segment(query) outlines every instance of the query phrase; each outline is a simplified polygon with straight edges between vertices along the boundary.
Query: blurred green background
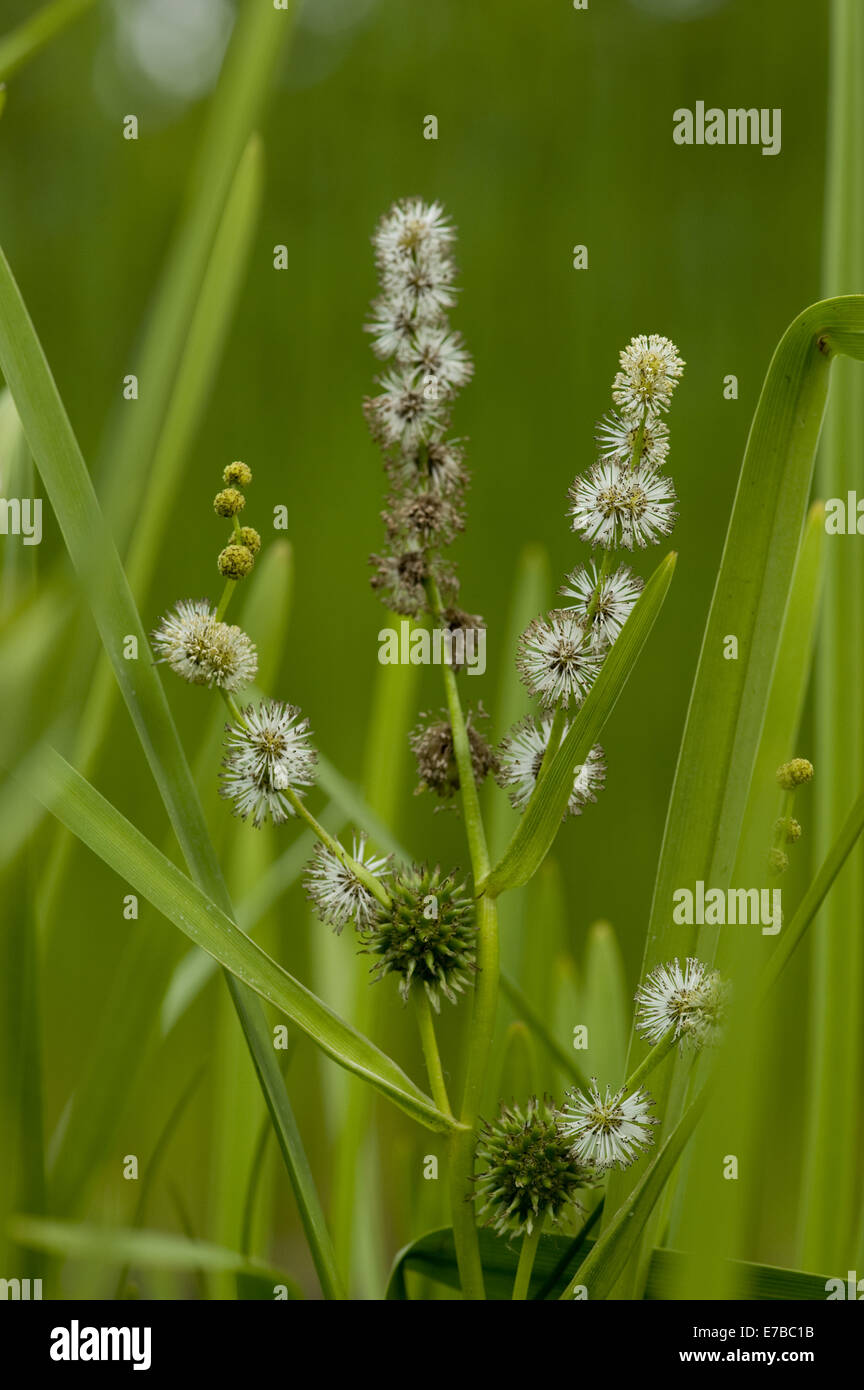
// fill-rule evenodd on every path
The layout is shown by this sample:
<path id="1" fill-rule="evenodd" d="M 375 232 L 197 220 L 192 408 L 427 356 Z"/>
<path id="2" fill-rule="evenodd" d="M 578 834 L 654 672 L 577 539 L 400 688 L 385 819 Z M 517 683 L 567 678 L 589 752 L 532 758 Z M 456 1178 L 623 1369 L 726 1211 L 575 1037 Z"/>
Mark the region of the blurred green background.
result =
<path id="1" fill-rule="evenodd" d="M 360 412 L 376 368 L 362 325 L 375 284 L 369 237 L 382 210 L 407 193 L 442 200 L 458 226 L 462 294 L 453 318 L 475 356 L 476 378 L 457 403 L 453 428 L 469 440 L 469 527 L 456 546 L 464 606 L 488 620 L 488 674 L 468 683 L 468 698 L 484 700 L 497 739 L 496 690 L 515 653 L 503 640 L 518 554 L 530 542 L 547 547 L 554 588 L 585 554 L 566 524 L 566 486 L 593 461 L 593 422 L 608 409 L 618 350 L 636 332 L 671 336 L 688 364 L 672 410 L 670 468 L 679 494 L 678 573 L 662 617 L 604 736 L 609 772 L 604 795 L 558 839 L 572 949 L 580 956 L 588 926 L 600 917 L 613 923 L 635 986 L 675 756 L 749 422 L 773 346 L 794 314 L 819 296 L 828 7 L 789 0 L 593 0 L 585 13 L 566 0 L 469 6 L 453 0 L 306 0 L 261 129 L 267 162 L 264 207 L 216 391 L 181 477 L 153 591 L 137 596 L 147 627 L 178 597 L 219 594 L 214 562 L 224 529 L 209 507 L 223 463 L 242 457 L 256 474 L 246 516 L 263 530 L 275 504 L 287 504 L 296 565 L 294 606 L 276 691 L 309 714 L 319 746 L 347 777 L 360 781 L 384 609 L 368 587 L 367 555 L 381 543 L 382 468 Z M 13 81 L 0 128 L 0 236 L 32 314 L 86 458 L 96 460 L 112 413 L 137 408 L 120 394 L 175 225 L 233 10 L 228 0 L 126 0 L 99 6 Z M 174 931 L 164 923 L 122 921 L 122 885 L 80 849 L 50 939 L 44 1006 L 48 1133 L 55 1128 L 78 1076 L 129 930 Z M 121 1128 L 93 1182 L 91 1212 L 125 1220 L 132 1201 L 116 1155 L 147 1152 L 186 1076 L 211 1056 L 218 981 L 125 1098 Z M 695 104 L 783 108 L 783 153 L 771 159 L 755 148 L 681 148 L 672 143 L 672 111 Z M 99 787 L 160 844 L 165 818 L 123 710 L 117 712 L 96 779 Z M 165 1165 L 182 1188 L 197 1234 L 208 1235 L 209 1109 L 218 1079 L 210 1069 Z M 396 835 L 416 856 L 466 865 L 460 822 L 413 791 L 407 768 Z M 303 1043 L 291 1063 L 301 1120 L 317 1172 L 328 1168 L 320 1063 Z M 279 905 L 278 950 L 290 968 L 309 973 L 309 920 L 299 887 Z M 207 695 L 171 680 L 166 688 L 182 733 L 194 751 Z M 435 1149 L 396 1114 L 377 1105 L 397 1162 Z M 420 1075 L 418 1050 L 387 982 L 387 1025 L 399 1056 Z M 274 1246 L 305 1271 L 281 1172 Z M 387 1254 L 417 1230 L 395 1202 L 382 1229 Z M 442 704 L 438 671 L 423 672 L 417 711 Z M 63 549 L 49 515 L 38 566 L 48 572 Z M 30 0 L 5 0 L 4 30 L 34 11 Z M 759 1256 L 784 1257 L 782 1219 Z M 156 1196 L 152 1225 L 175 1221 L 167 1196 Z M 121 138 L 126 113 L 139 115 L 138 142 Z M 588 246 L 589 269 L 572 269 L 573 245 Z M 288 270 L 273 269 L 274 245 L 288 246 Z M 425 115 L 438 117 L 438 140 L 423 139 Z M 723 400 L 726 375 L 738 377 L 739 399 Z M 634 561 L 644 575 L 657 563 L 655 552 Z M 122 476 L 122 456 L 103 465 Z"/>

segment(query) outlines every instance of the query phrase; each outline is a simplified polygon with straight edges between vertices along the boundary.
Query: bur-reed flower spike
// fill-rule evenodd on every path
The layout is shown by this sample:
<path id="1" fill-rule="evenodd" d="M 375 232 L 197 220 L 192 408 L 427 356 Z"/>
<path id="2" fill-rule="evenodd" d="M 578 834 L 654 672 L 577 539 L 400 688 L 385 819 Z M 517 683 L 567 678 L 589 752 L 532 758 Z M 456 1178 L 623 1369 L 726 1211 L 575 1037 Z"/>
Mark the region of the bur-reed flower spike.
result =
<path id="1" fill-rule="evenodd" d="M 654 969 L 636 991 L 636 1030 L 653 1046 L 672 1029 L 683 1050 L 685 1045 L 697 1049 L 715 1044 L 720 1040 L 730 988 L 718 973 L 695 958 L 687 958 L 683 969 L 677 959 Z"/>
<path id="2" fill-rule="evenodd" d="M 423 986 L 434 1009 L 439 1012 L 441 994 L 454 1004 L 475 970 L 475 931 L 473 905 L 462 884 L 456 882 L 455 873 L 443 874 L 439 867 L 413 866 L 404 869 L 388 882 L 389 909 L 379 905 L 376 921 L 366 936 L 363 952 L 379 957 L 373 968 L 373 976 L 378 981 L 390 972 L 398 976 L 400 995 L 407 1002 L 413 982 Z"/>
<path id="3" fill-rule="evenodd" d="M 261 537 L 258 531 L 254 528 L 250 526 L 241 526 L 236 536 L 236 541 L 250 551 L 253 556 L 257 555 L 261 548 Z"/>
<path id="4" fill-rule="evenodd" d="M 373 334 L 375 354 L 391 366 L 378 380 L 379 393 L 365 402 L 364 409 L 372 435 L 382 448 L 384 463 L 394 490 L 384 516 L 389 542 L 386 553 L 371 557 L 376 571 L 371 581 L 389 607 L 411 617 L 429 611 L 431 582 L 449 603 L 458 589 L 452 569 L 442 558 L 441 552 L 463 528 L 462 500 L 467 478 L 461 445 L 445 437 L 449 424 L 448 406 L 471 377 L 474 365 L 460 334 L 450 327 L 446 314 L 456 301 L 454 263 L 450 254 L 456 233 L 439 206 L 412 197 L 397 203 L 381 221 L 373 238 L 380 288 L 367 329 Z"/>
<path id="5" fill-rule="evenodd" d="M 257 652 L 249 637 L 238 627 L 216 620 L 214 611 L 206 600 L 181 600 L 162 620 L 152 635 L 157 660 L 167 662 L 173 671 L 190 683 L 215 687 L 231 692 L 242 689 L 253 681 L 257 672 Z"/>
<path id="6" fill-rule="evenodd" d="M 547 748 L 553 720 L 551 714 L 538 719 L 528 716 L 519 721 L 502 741 L 497 751 L 496 779 L 501 787 L 507 791 L 511 804 L 517 811 L 523 809 L 532 795 Z M 576 767 L 571 795 L 563 818 L 580 815 L 585 805 L 596 800 L 605 783 L 606 767 L 602 747 L 596 744 L 590 751 L 584 763 Z M 562 732 L 562 742 L 569 729 L 569 723 L 565 723 Z"/>
<path id="7" fill-rule="evenodd" d="M 812 763 L 805 758 L 797 757 L 783 764 L 778 768 L 776 776 L 779 786 L 785 790 L 792 791 L 801 785 L 812 780 L 814 775 L 814 769 Z"/>
<path id="8" fill-rule="evenodd" d="M 254 554 L 250 547 L 241 543 L 230 543 L 218 554 L 217 565 L 220 574 L 226 579 L 239 580 L 247 576 L 252 570 L 254 563 Z"/>
<path id="9" fill-rule="evenodd" d="M 252 471 L 246 463 L 241 461 L 235 461 L 226 466 L 223 472 L 223 480 L 227 486 L 246 487 L 252 482 Z"/>
<path id="10" fill-rule="evenodd" d="M 644 412 L 650 418 L 658 413 L 668 410 L 672 396 L 683 371 L 684 364 L 674 344 L 667 338 L 653 334 L 634 337 L 620 355 L 620 367 L 613 384 L 613 400 L 628 416 L 641 418 Z"/>
<path id="11" fill-rule="evenodd" d="M 367 931 L 373 926 L 381 906 L 373 894 L 327 845 L 319 844 L 307 869 L 306 884 L 307 895 L 314 902 L 320 919 L 340 934 L 347 923 L 352 921 L 359 932 Z M 362 834 L 353 841 L 352 858 L 374 877 L 385 882 L 389 873 L 390 856 L 375 856 L 366 852 L 366 836 Z"/>
<path id="12" fill-rule="evenodd" d="M 563 704 L 580 704 L 599 671 L 603 654 L 591 641 L 585 620 L 571 609 L 550 611 L 545 617 L 533 620 L 520 639 L 516 666 L 525 685 L 547 707 Z"/>
<path id="13" fill-rule="evenodd" d="M 519 1236 L 530 1235 L 538 1222 L 546 1226 L 554 1225 L 565 1215 L 579 1210 L 577 1192 L 596 1183 L 596 1171 L 580 1163 L 559 1127 L 559 1116 L 547 1096 L 539 1100 L 533 1096 L 524 1108 L 517 1105 L 502 1106 L 496 1121 L 483 1125 L 477 1151 L 478 1167 L 475 1180 L 475 1198 L 481 1216 L 499 1233 Z"/>
<path id="14" fill-rule="evenodd" d="M 588 1092 L 575 1088 L 568 1092 L 559 1123 L 560 1130 L 572 1147 L 575 1156 L 581 1163 L 601 1169 L 629 1166 L 653 1141 L 652 1126 L 659 1122 L 647 1114 L 654 1101 L 642 1087 L 627 1096 L 623 1089 L 613 1093 L 608 1084 L 604 1097 L 598 1088 L 596 1078 L 592 1078 Z"/>
<path id="15" fill-rule="evenodd" d="M 442 717 L 421 715 L 423 721 L 410 733 L 409 742 L 414 754 L 420 781 L 415 793 L 430 790 L 443 799 L 451 799 L 461 786 L 455 756 L 452 727 L 445 711 Z M 480 784 L 496 767 L 496 757 L 486 740 L 474 726 L 471 710 L 466 715 L 466 727 L 475 781 Z M 481 708 L 479 716 L 486 717 Z"/>
<path id="16" fill-rule="evenodd" d="M 623 564 L 604 577 L 595 562 L 571 571 L 559 593 L 574 601 L 565 607 L 581 616 L 588 625 L 592 645 L 605 649 L 616 640 L 643 587 L 643 580 Z"/>
<path id="17" fill-rule="evenodd" d="M 646 421 L 643 427 L 640 421 L 612 411 L 598 423 L 596 437 L 600 458 L 617 464 L 628 465 L 632 463 L 635 449 L 641 438 L 640 460 L 656 470 L 666 463 L 669 451 L 669 429 L 665 421 L 658 419 Z"/>
<path id="18" fill-rule="evenodd" d="M 298 796 L 314 782 L 317 755 L 310 743 L 309 722 L 296 706 L 266 699 L 258 706 L 249 705 L 239 712 L 239 718 L 226 724 L 224 768 L 220 793 L 233 802 L 234 813 L 245 820 L 251 815 L 253 825 L 258 829 L 269 817 L 275 825 L 297 814 L 285 793 L 290 790 Z"/>
<path id="19" fill-rule="evenodd" d="M 216 494 L 213 504 L 214 510 L 218 515 L 228 518 L 235 516 L 245 507 L 246 499 L 243 493 L 237 487 L 228 487 Z"/>
<path id="20" fill-rule="evenodd" d="M 569 489 L 571 525 L 584 541 L 608 549 L 643 547 L 655 543 L 672 530 L 676 518 L 674 486 L 670 478 L 644 463 L 633 466 L 601 459 L 587 473 L 577 477 Z"/>

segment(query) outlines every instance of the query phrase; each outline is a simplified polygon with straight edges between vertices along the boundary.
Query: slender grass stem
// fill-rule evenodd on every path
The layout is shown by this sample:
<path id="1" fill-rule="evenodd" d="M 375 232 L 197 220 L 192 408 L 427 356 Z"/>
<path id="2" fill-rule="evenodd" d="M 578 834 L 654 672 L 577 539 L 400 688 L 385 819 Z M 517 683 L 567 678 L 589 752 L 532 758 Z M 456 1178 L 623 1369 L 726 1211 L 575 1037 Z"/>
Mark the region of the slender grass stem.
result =
<path id="1" fill-rule="evenodd" d="M 651 1050 L 626 1081 L 624 1088 L 625 1093 L 630 1094 L 643 1084 L 648 1075 L 660 1064 L 674 1047 L 676 1040 L 674 1029 L 670 1029 L 667 1033 Z"/>
<path id="2" fill-rule="evenodd" d="M 537 783 L 542 779 L 559 748 L 566 724 L 566 708 L 565 704 L 560 704 L 555 711 L 550 729 L 549 737 L 546 748 L 537 777 Z"/>
<path id="3" fill-rule="evenodd" d="M 497 1016 L 499 972 L 498 914 L 495 900 L 483 894 L 476 903 L 477 955 L 478 972 L 471 1021 L 467 1041 L 467 1059 L 459 1117 L 464 1129 L 451 1137 L 451 1196 L 455 1242 L 464 1298 L 470 1300 L 486 1298 L 473 1205 L 473 1179 L 477 1124 Z M 466 725 L 455 673 L 450 665 L 442 667 L 468 843 L 475 886 L 488 874 L 490 863 Z M 441 601 L 436 582 L 429 580 L 428 589 L 433 615 L 441 622 Z"/>
<path id="4" fill-rule="evenodd" d="M 67 27 L 94 5 L 95 0 L 53 0 L 0 39 L 0 81 L 4 81 L 18 71 L 47 46 Z"/>
<path id="5" fill-rule="evenodd" d="M 237 586 L 237 580 L 228 579 L 226 583 L 219 601 L 215 616 L 215 621 L 222 621 L 234 592 Z"/>
<path id="6" fill-rule="evenodd" d="M 512 1297 L 512 1301 L 523 1301 L 527 1299 L 533 1267 L 541 1236 L 543 1223 L 542 1217 L 536 1221 L 532 1230 L 523 1237 L 514 1283 Z"/>
<path id="7" fill-rule="evenodd" d="M 441 1111 L 452 1118 L 452 1113 L 443 1072 L 431 1008 L 425 988 L 415 983 L 412 989 L 412 997 L 433 1098 Z"/>

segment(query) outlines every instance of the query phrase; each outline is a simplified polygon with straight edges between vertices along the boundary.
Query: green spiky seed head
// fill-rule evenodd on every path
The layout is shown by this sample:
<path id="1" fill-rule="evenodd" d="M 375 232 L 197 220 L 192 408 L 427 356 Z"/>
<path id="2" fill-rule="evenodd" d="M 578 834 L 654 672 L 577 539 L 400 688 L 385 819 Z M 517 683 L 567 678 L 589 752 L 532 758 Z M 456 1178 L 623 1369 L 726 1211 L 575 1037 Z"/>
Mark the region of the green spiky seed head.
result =
<path id="1" fill-rule="evenodd" d="M 393 972 L 399 977 L 399 992 L 406 1002 L 413 982 L 423 986 L 435 1010 L 439 1011 L 441 993 L 453 1004 L 476 970 L 475 957 L 476 934 L 472 902 L 465 892 L 464 885 L 456 883 L 454 873 L 443 875 L 439 867 L 412 866 L 403 870 L 388 886 L 390 906 L 379 910 L 377 921 L 366 937 L 362 952 L 380 957 L 373 968 L 376 981 Z"/>
<path id="2" fill-rule="evenodd" d="M 220 574 L 226 578 L 237 580 L 244 578 L 252 569 L 254 565 L 254 558 L 249 548 L 240 544 L 230 544 L 219 553 L 217 564 Z"/>
<path id="3" fill-rule="evenodd" d="M 594 1184 L 597 1178 L 595 1171 L 582 1165 L 574 1156 L 571 1142 L 559 1129 L 560 1116 L 547 1096 L 539 1100 L 533 1096 L 524 1108 L 514 1105 L 501 1108 L 498 1118 L 491 1124 L 484 1124 L 477 1150 L 478 1163 L 474 1194 L 481 1216 L 499 1232 L 518 1236 L 530 1234 L 538 1220 L 547 1225 L 556 1224 L 568 1208 L 579 1209 L 576 1192 Z"/>
<path id="4" fill-rule="evenodd" d="M 813 765 L 805 758 L 795 758 L 779 766 L 776 776 L 778 783 L 782 789 L 789 791 L 793 790 L 803 783 L 811 781 L 814 775 Z"/>
<path id="5" fill-rule="evenodd" d="M 802 830 L 800 823 L 792 817 L 781 817 L 775 824 L 776 833 L 783 836 L 786 843 L 789 844 L 797 842 L 801 838 Z"/>
<path id="6" fill-rule="evenodd" d="M 216 494 L 213 503 L 214 511 L 219 515 L 225 517 L 232 517 L 238 514 L 245 506 L 245 497 L 236 487 L 228 487 Z"/>
<path id="7" fill-rule="evenodd" d="M 239 533 L 236 538 L 236 543 L 246 547 L 251 552 L 253 556 L 257 555 L 261 548 L 262 541 L 259 532 L 254 528 L 250 526 L 244 526 L 239 528 Z M 232 542 L 234 538 L 232 535 Z"/>
<path id="8" fill-rule="evenodd" d="M 246 463 L 241 461 L 235 461 L 226 466 L 223 472 L 223 479 L 226 484 L 242 487 L 248 486 L 252 480 L 252 472 Z"/>
<path id="9" fill-rule="evenodd" d="M 773 875 L 778 876 L 785 872 L 789 865 L 789 859 L 787 854 L 782 850 L 777 848 L 773 848 L 769 851 L 768 858 L 768 866 L 769 872 Z"/>

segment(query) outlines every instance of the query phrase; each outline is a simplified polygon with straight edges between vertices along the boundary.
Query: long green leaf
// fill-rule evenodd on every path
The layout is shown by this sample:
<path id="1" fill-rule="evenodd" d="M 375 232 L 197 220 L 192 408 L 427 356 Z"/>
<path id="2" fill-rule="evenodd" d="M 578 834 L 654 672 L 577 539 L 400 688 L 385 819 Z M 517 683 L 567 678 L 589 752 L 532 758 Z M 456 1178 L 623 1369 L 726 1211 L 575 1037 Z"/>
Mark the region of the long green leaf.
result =
<path id="1" fill-rule="evenodd" d="M 406 1274 L 414 1272 L 449 1288 L 458 1289 L 460 1285 L 451 1227 L 430 1232 L 402 1249 L 394 1261 L 386 1296 L 390 1300 L 403 1301 L 408 1298 Z M 736 1262 L 735 1266 L 742 1298 L 758 1301 L 823 1301 L 826 1295 L 825 1278 L 820 1275 L 772 1266 Z M 567 1284 L 569 1275 L 567 1267 L 579 1249 L 569 1237 L 545 1233 L 541 1238 L 529 1289 L 529 1298 L 559 1299 Z M 480 1245 L 487 1290 L 491 1298 L 501 1300 L 510 1299 L 519 1256 L 519 1245 L 484 1229 L 480 1234 Z M 645 1296 L 649 1300 L 664 1300 L 673 1284 L 684 1257 L 674 1250 L 657 1249 L 653 1251 Z M 592 1249 L 592 1241 L 584 1244 Z"/>
<path id="2" fill-rule="evenodd" d="M 0 39 L 0 82 L 5 82 L 42 51 L 61 32 L 94 5 L 97 0 L 53 0 Z"/>
<path id="3" fill-rule="evenodd" d="M 437 1131 L 447 1131 L 453 1125 L 399 1067 L 328 1008 L 239 929 L 230 917 L 154 846 L 54 750 L 46 748 L 39 752 L 27 777 L 36 797 L 68 828 L 198 946 L 214 957 L 235 977 L 286 1015 L 320 1048 L 342 1066 L 367 1080 L 420 1122 Z"/>
<path id="4" fill-rule="evenodd" d="M 46 1220 L 26 1215 L 17 1215 L 10 1220 L 10 1230 L 16 1241 L 29 1248 L 45 1251 L 64 1258 L 91 1261 L 99 1264 L 132 1265 L 136 1267 L 182 1271 L 192 1270 L 223 1271 L 270 1279 L 276 1284 L 286 1286 L 291 1298 L 302 1299 L 302 1293 L 291 1277 L 258 1261 L 218 1245 L 169 1233 L 131 1228 L 101 1228 L 88 1224 Z"/>
<path id="5" fill-rule="evenodd" d="M 856 295 L 820 302 L 804 310 L 788 328 L 772 357 L 750 432 L 694 684 L 667 817 L 644 954 L 643 975 L 664 961 L 694 953 L 696 929 L 671 922 L 673 891 L 700 881 L 724 889 L 729 886 L 802 532 L 833 357 L 842 353 L 864 360 L 864 296 Z M 681 1104 L 667 1105 L 673 1069 L 670 1058 L 651 1086 L 666 1127 L 675 1127 Z M 633 1169 L 612 1176 L 607 1211 L 620 1209 L 639 1172 Z M 631 1040 L 628 1073 L 645 1055 L 645 1045 Z M 726 636 L 737 636 L 738 660 L 725 659 Z"/>
<path id="6" fill-rule="evenodd" d="M 504 855 L 478 887 L 479 891 L 494 896 L 528 881 L 545 858 L 559 829 L 572 790 L 574 769 L 583 763 L 619 697 L 661 609 L 674 572 L 676 556 L 673 552 L 662 561 L 649 580 L 614 645 L 611 649 L 591 690 L 574 717 L 568 733 L 548 770 L 536 787 Z"/>

